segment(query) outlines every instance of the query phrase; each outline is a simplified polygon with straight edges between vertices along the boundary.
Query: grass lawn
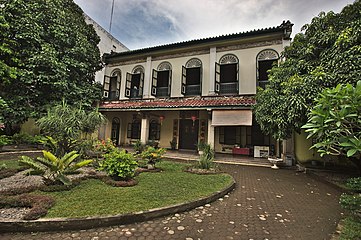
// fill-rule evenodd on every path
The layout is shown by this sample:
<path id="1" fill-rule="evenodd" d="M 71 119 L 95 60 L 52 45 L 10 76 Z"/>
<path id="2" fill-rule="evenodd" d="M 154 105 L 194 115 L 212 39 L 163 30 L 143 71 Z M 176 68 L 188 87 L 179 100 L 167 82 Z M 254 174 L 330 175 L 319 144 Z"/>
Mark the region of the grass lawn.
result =
<path id="1" fill-rule="evenodd" d="M 18 160 L 0 160 L 0 167 L 4 164 L 5 164 L 6 168 L 11 169 L 19 169 L 22 167 L 19 164 Z"/>
<path id="2" fill-rule="evenodd" d="M 48 218 L 63 217 L 79 217 L 120 214 L 145 210 L 187 202 L 203 197 L 208 196 L 215 192 L 220 190 L 229 185 L 232 181 L 232 177 L 226 174 L 206 175 L 199 175 L 182 172 L 186 164 L 164 161 L 156 165 L 164 170 L 162 173 L 142 173 L 135 178 L 140 182 L 135 187 L 124 187 L 118 188 L 107 185 L 99 180 L 90 179 L 83 182 L 78 186 L 69 191 L 46 193 L 46 195 L 51 195 L 56 199 L 56 203 L 54 207 L 50 209 L 46 217 Z"/>

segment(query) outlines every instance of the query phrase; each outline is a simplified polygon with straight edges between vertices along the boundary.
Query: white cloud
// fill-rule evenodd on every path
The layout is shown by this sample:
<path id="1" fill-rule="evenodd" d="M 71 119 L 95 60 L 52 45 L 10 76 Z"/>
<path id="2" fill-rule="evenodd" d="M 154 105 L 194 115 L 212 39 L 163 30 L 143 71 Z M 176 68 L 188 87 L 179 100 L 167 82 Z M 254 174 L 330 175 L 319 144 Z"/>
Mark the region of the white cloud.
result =
<path id="1" fill-rule="evenodd" d="M 302 25 L 311 21 L 312 17 L 317 16 L 320 11 L 326 11 L 333 10 L 337 12 L 341 10 L 347 3 L 352 3 L 352 0 L 310 0 L 306 1 L 286 0 L 199 0 L 134 0 L 130 1 L 126 0 L 115 0 L 115 7 L 113 21 L 113 29 L 112 34 L 131 49 L 151 46 L 179 41 L 209 37 L 232 33 L 277 26 L 281 24 L 283 20 L 290 20 L 295 23 L 294 32 L 299 32 Z M 108 29 L 110 18 L 111 0 L 75 0 L 83 9 L 87 14 L 104 27 Z"/>

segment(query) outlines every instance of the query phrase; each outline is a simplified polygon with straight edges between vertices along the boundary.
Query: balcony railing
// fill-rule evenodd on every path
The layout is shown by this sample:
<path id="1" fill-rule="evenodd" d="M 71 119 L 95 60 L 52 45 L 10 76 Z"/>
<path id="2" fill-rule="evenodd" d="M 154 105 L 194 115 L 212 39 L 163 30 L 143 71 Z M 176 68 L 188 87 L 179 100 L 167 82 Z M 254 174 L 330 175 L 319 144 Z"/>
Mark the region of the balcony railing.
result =
<path id="1" fill-rule="evenodd" d="M 157 87 L 157 92 L 156 96 L 159 97 L 168 97 L 169 95 L 168 87 Z"/>
<path id="2" fill-rule="evenodd" d="M 110 91 L 109 93 L 109 97 L 108 98 L 110 101 L 115 100 L 119 100 L 119 93 L 117 97 L 117 91 Z"/>
<path id="3" fill-rule="evenodd" d="M 201 92 L 200 85 L 186 85 L 186 89 L 185 94 L 187 96 L 193 96 L 200 95 Z"/>
<path id="4" fill-rule="evenodd" d="M 232 82 L 228 83 L 220 83 L 220 94 L 238 94 L 238 83 L 236 82 Z"/>

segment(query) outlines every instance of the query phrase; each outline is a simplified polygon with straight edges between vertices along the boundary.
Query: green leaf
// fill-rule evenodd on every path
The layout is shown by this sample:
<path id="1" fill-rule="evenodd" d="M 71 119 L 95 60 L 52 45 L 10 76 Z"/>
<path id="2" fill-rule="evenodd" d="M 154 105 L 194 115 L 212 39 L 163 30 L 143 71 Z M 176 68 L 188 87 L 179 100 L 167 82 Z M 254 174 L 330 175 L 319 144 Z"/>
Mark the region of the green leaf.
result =
<path id="1" fill-rule="evenodd" d="M 357 150 L 355 149 L 351 149 L 347 151 L 347 157 L 350 157 L 356 154 Z"/>

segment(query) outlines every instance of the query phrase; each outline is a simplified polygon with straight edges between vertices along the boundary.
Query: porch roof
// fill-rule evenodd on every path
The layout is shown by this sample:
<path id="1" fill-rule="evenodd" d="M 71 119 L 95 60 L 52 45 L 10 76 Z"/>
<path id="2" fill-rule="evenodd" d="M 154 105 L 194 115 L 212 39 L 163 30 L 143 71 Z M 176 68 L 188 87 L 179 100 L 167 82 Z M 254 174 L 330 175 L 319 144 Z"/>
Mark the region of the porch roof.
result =
<path id="1" fill-rule="evenodd" d="M 191 109 L 210 109 L 220 108 L 235 109 L 248 108 L 256 103 L 254 97 L 246 96 L 229 97 L 223 96 L 216 96 L 214 97 L 201 97 L 179 98 L 158 99 L 136 100 L 116 101 L 106 102 L 102 102 L 99 107 L 100 111 L 119 111 L 142 110 L 148 110 Z"/>

